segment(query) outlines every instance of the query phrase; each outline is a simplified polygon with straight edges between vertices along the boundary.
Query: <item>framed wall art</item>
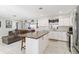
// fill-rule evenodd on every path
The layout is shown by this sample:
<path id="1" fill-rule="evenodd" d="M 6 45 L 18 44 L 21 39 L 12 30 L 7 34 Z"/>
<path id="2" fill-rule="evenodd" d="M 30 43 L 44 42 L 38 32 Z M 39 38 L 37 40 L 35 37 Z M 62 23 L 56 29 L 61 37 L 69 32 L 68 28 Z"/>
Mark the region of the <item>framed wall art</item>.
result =
<path id="1" fill-rule="evenodd" d="M 12 21 L 10 20 L 6 20 L 6 28 L 12 28 Z"/>

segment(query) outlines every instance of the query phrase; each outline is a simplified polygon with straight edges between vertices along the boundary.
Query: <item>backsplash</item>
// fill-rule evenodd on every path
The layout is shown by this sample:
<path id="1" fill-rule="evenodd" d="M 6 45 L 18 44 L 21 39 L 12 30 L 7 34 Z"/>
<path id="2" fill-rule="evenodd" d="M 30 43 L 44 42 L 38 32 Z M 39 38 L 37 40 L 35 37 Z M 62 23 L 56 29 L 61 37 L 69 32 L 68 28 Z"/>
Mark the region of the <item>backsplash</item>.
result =
<path id="1" fill-rule="evenodd" d="M 59 31 L 60 30 L 67 31 L 69 30 L 69 26 L 58 26 Z"/>

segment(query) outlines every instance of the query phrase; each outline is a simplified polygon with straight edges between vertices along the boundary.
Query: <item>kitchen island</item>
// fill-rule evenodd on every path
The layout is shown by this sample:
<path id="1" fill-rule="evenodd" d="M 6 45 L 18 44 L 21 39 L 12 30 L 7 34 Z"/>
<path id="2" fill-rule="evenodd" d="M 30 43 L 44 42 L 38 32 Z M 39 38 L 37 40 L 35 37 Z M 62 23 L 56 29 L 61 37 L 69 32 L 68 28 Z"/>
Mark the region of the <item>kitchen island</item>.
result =
<path id="1" fill-rule="evenodd" d="M 44 53 L 45 50 L 48 44 L 48 33 L 50 32 L 46 31 L 37 31 L 35 32 L 27 33 L 25 40 L 26 38 L 26 54 L 39 54 Z"/>

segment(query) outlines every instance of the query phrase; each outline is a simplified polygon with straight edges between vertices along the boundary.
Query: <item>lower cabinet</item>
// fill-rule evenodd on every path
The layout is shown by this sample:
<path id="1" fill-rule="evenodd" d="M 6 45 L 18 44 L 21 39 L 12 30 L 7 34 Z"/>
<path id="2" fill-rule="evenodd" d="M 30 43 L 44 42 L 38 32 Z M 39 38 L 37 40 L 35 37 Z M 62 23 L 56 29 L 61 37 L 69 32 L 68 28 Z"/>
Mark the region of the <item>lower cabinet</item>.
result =
<path id="1" fill-rule="evenodd" d="M 50 31 L 49 35 L 49 39 L 53 39 L 57 40 L 68 41 L 67 36 L 67 32 L 63 32 L 55 31 Z"/>
<path id="2" fill-rule="evenodd" d="M 26 52 L 25 50 L 26 54 L 38 54 L 39 52 L 39 39 L 27 38 L 26 39 Z"/>
<path id="3" fill-rule="evenodd" d="M 46 34 L 46 35 L 42 37 L 39 41 L 39 51 L 40 53 L 44 53 L 45 50 L 48 45 L 48 34 Z"/>
<path id="4" fill-rule="evenodd" d="M 32 54 L 40 54 L 44 53 L 45 50 L 48 45 L 48 34 L 47 34 L 42 37 L 38 39 L 26 38 L 26 53 L 29 54 L 29 53 Z"/>

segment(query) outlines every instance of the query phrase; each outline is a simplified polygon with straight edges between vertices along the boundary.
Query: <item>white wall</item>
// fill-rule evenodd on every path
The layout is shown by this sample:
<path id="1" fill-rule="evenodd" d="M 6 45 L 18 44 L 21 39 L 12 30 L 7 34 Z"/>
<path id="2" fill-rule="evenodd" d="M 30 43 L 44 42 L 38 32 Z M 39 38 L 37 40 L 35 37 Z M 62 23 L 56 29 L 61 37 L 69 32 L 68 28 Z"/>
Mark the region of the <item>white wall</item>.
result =
<path id="1" fill-rule="evenodd" d="M 39 19 L 38 20 L 38 26 L 48 26 L 49 25 L 48 22 L 48 18 L 41 18 Z"/>
<path id="2" fill-rule="evenodd" d="M 15 21 L 13 19 L 12 22 L 12 28 L 6 28 L 6 24 L 5 21 L 7 20 L 11 20 L 10 18 L 6 18 L 0 17 L 1 24 L 0 33 L 0 39 L 3 35 L 4 36 L 8 35 L 8 31 L 16 29 L 15 28 Z"/>
<path id="3" fill-rule="evenodd" d="M 38 20 L 38 28 L 39 26 L 38 30 L 49 30 L 49 26 L 48 19 L 50 18 L 41 18 L 39 19 Z"/>

